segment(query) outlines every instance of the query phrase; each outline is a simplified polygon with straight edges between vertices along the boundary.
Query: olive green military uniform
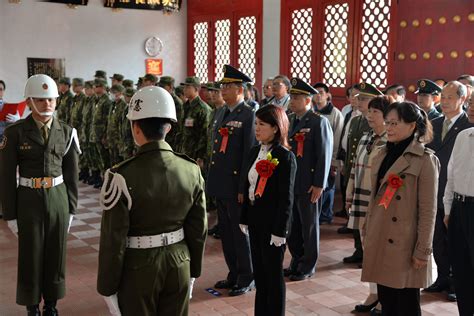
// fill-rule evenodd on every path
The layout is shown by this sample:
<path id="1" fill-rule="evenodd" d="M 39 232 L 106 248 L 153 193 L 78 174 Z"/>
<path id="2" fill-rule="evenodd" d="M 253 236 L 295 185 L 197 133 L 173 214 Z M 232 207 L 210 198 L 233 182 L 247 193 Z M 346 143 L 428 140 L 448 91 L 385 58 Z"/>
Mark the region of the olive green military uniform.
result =
<path id="1" fill-rule="evenodd" d="M 178 123 L 182 121 L 184 113 L 183 105 L 181 99 L 180 99 L 173 93 L 171 93 L 175 106 L 176 112 L 177 122 L 173 122 L 171 131 L 167 134 L 166 140 L 174 150 L 176 150 L 182 131 L 182 126 Z"/>
<path id="2" fill-rule="evenodd" d="M 68 90 L 68 91 L 62 94 L 60 94 L 57 100 L 57 118 L 58 118 L 62 121 L 68 124 L 70 123 L 71 110 L 73 102 L 73 96 L 72 92 Z"/>
<path id="3" fill-rule="evenodd" d="M 114 165 L 121 161 L 122 159 L 120 156 L 120 149 L 122 141 L 121 136 L 121 126 L 123 122 L 123 116 L 124 112 L 128 109 L 127 105 L 123 99 L 120 99 L 120 101 L 113 101 L 110 109 L 107 127 L 107 141 L 111 164 Z M 130 124 L 127 125 L 130 127 Z"/>
<path id="4" fill-rule="evenodd" d="M 181 123 L 182 130 L 180 142 L 179 150 L 194 159 L 206 159 L 207 155 L 208 132 L 210 116 L 211 112 L 209 107 L 198 95 L 194 100 L 190 101 L 189 100 L 183 105 L 184 109 L 184 114 Z"/>
<path id="5" fill-rule="evenodd" d="M 73 101 L 71 110 L 70 123 L 72 127 L 76 128 L 78 135 L 79 140 L 81 140 L 83 131 L 81 127 L 83 123 L 83 108 L 85 103 L 86 95 L 82 93 L 77 94 L 73 97 Z M 79 166 L 80 170 L 87 168 L 87 163 L 85 155 L 81 155 L 79 159 Z"/>
<path id="6" fill-rule="evenodd" d="M 117 294 L 122 315 L 188 315 L 189 279 L 201 276 L 202 261 L 207 230 L 207 224 L 204 191 L 204 183 L 199 167 L 186 156 L 173 152 L 169 144 L 163 141 L 154 141 L 141 146 L 134 157 L 111 169 L 111 173 L 107 173 L 109 182 L 104 183 L 101 196 L 101 203 L 104 208 L 101 227 L 97 290 L 101 295 L 106 296 Z M 151 236 L 176 231 L 183 228 L 185 240 L 159 247 L 143 249 L 127 248 L 127 236 Z M 119 191 L 118 197 L 106 203 L 108 199 L 115 195 L 114 185 Z"/>
<path id="7" fill-rule="evenodd" d="M 42 297 L 45 301 L 54 301 L 65 296 L 65 277 L 67 232 L 69 221 L 69 215 L 76 212 L 78 192 L 77 186 L 78 178 L 78 169 L 77 164 L 80 151 L 77 137 L 73 137 L 75 130 L 56 118 L 52 120 L 46 144 L 35 120 L 30 114 L 25 120 L 20 120 L 5 130 L 5 137 L 0 147 L 0 196 L 3 206 L 3 216 L 6 221 L 17 219 L 19 248 L 18 258 L 17 303 L 21 305 L 34 305 L 39 303 Z M 25 186 L 17 186 L 17 165 L 21 177 L 28 178 L 58 177 L 63 175 L 64 182 L 51 188 L 32 188 Z"/>
<path id="8" fill-rule="evenodd" d="M 127 118 L 128 110 L 128 105 L 122 109 L 122 113 L 120 115 L 121 119 L 120 126 L 120 134 L 121 132 L 119 148 L 121 158 L 125 160 L 133 156 L 135 149 L 135 145 L 134 140 L 132 134 L 130 122 Z M 125 96 L 132 97 L 136 91 L 128 87 L 125 91 Z"/>
<path id="9" fill-rule="evenodd" d="M 108 149 L 106 142 L 106 136 L 108 115 L 111 107 L 111 102 L 107 94 L 103 94 L 101 97 L 97 96 L 95 99 L 95 103 L 93 106 L 93 114 L 91 131 L 90 138 L 90 142 L 94 144 L 96 149 L 92 158 L 94 164 L 98 166 L 101 171 L 105 171 L 110 165 Z"/>

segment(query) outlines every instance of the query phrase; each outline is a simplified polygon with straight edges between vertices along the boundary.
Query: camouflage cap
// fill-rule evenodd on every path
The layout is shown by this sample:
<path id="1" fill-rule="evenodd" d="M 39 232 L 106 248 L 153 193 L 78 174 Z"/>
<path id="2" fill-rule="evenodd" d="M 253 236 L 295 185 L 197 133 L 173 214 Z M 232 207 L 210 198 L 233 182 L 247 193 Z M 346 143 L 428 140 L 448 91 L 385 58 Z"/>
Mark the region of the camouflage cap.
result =
<path id="1" fill-rule="evenodd" d="M 118 81 L 122 81 L 124 78 L 124 76 L 120 74 L 115 74 L 111 77 L 110 78 L 110 79 L 114 79 Z"/>
<path id="2" fill-rule="evenodd" d="M 136 92 L 136 90 L 132 88 L 126 88 L 124 94 L 124 95 L 128 97 L 132 97 Z"/>
<path id="3" fill-rule="evenodd" d="M 139 77 L 136 84 L 134 84 L 138 86 L 141 85 L 143 82 L 143 77 Z"/>
<path id="4" fill-rule="evenodd" d="M 184 93 L 184 87 L 182 86 L 179 86 L 175 87 L 175 94 L 179 95 L 183 95 Z"/>
<path id="5" fill-rule="evenodd" d="M 181 83 L 181 85 L 190 86 L 201 87 L 200 79 L 199 78 L 195 76 L 191 76 L 186 78 L 184 83 Z"/>
<path id="6" fill-rule="evenodd" d="M 94 84 L 94 81 L 92 80 L 88 81 L 86 81 L 84 85 L 85 88 L 93 88 Z"/>
<path id="7" fill-rule="evenodd" d="M 108 87 L 107 81 L 106 80 L 101 78 L 98 78 L 94 80 L 94 86 L 99 87 Z"/>
<path id="8" fill-rule="evenodd" d="M 97 78 L 101 78 L 106 79 L 107 77 L 106 72 L 102 70 L 97 70 L 95 73 L 94 77 Z"/>
<path id="9" fill-rule="evenodd" d="M 155 83 L 159 80 L 158 79 L 157 76 L 156 76 L 152 74 L 147 74 L 143 77 L 143 81 L 147 80 L 152 82 Z"/>
<path id="10" fill-rule="evenodd" d="M 110 90 L 111 92 L 115 93 L 119 92 L 117 93 L 123 93 L 125 91 L 125 87 L 124 89 L 123 85 L 119 84 L 116 84 L 112 86 Z"/>
<path id="11" fill-rule="evenodd" d="M 73 78 L 72 83 L 75 86 L 84 86 L 84 79 L 82 78 Z"/>
<path id="12" fill-rule="evenodd" d="M 58 82 L 60 83 L 58 84 L 62 84 L 71 85 L 71 81 L 69 77 L 61 77 Z"/>
<path id="13" fill-rule="evenodd" d="M 133 88 L 134 82 L 133 84 L 133 80 L 128 79 L 124 79 L 126 80 L 123 80 L 122 85 L 126 88 Z"/>
<path id="14" fill-rule="evenodd" d="M 169 76 L 162 76 L 159 81 L 159 85 L 161 86 L 168 85 L 174 86 L 175 82 L 175 79 L 173 77 Z"/>

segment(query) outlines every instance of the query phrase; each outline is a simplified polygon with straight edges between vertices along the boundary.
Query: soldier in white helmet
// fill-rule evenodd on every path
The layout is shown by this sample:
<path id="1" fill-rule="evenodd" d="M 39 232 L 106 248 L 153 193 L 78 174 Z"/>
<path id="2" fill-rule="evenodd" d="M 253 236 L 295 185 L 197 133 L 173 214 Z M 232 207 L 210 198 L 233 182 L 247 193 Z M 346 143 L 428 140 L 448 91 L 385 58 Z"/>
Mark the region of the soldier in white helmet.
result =
<path id="1" fill-rule="evenodd" d="M 174 152 L 165 139 L 171 128 L 171 122 L 176 122 L 176 114 L 174 102 L 170 94 L 162 88 L 153 86 L 142 88 L 131 99 L 127 116 L 130 121 L 134 141 L 139 148 L 136 155 L 106 171 L 105 178 L 101 193 L 101 204 L 103 211 L 99 256 L 98 279 L 98 292 L 104 296 L 110 311 L 114 315 L 188 315 L 188 304 L 194 279 L 200 276 L 207 229 L 206 205 L 204 191 L 204 183 L 199 166 L 185 155 Z"/>
<path id="2" fill-rule="evenodd" d="M 26 119 L 20 120 L 7 128 L 0 146 L 0 198 L 3 205 L 4 217 L 13 233 L 18 234 L 19 247 L 17 293 L 16 304 L 27 306 L 28 315 L 40 315 L 39 303 L 44 299 L 43 315 L 49 316 L 58 315 L 55 302 L 65 296 L 66 243 L 68 232 L 76 209 L 78 192 L 78 155 L 80 151 L 76 130 L 53 116 L 58 95 L 58 89 L 53 79 L 45 75 L 34 75 L 28 79 L 25 88 L 25 97 L 32 112 Z M 18 187 L 16 173 L 18 166 L 20 175 Z"/>

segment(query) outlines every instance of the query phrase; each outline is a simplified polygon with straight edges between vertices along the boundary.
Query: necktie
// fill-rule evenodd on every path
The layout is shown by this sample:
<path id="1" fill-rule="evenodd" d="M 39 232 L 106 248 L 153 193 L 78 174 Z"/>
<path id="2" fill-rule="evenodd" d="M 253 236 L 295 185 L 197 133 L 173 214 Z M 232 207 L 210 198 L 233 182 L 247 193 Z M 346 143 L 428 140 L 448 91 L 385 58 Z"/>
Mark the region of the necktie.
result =
<path id="1" fill-rule="evenodd" d="M 43 125 L 41 129 L 44 142 L 46 144 L 48 140 L 48 129 L 47 125 Z"/>
<path id="2" fill-rule="evenodd" d="M 296 128 L 298 125 L 300 121 L 299 117 L 298 119 L 297 117 L 294 122 L 294 123 L 292 130 L 292 134 L 296 129 Z"/>
<path id="3" fill-rule="evenodd" d="M 223 118 L 224 121 L 226 117 L 230 114 L 230 110 L 227 108 L 226 107 Z"/>
<path id="4" fill-rule="evenodd" d="M 442 140 L 443 141 L 446 135 L 449 130 L 449 126 L 451 123 L 451 121 L 447 118 L 446 118 L 443 123 L 441 138 Z"/>

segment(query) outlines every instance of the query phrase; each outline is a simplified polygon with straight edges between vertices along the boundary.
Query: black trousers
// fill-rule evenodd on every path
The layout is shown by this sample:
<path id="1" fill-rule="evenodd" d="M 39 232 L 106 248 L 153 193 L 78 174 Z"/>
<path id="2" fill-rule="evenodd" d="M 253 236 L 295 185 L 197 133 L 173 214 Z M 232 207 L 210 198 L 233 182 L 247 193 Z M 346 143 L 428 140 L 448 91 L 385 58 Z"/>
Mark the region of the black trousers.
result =
<path id="1" fill-rule="evenodd" d="M 453 275 L 459 313 L 461 316 L 474 315 L 474 203 L 468 203 L 455 200 L 454 199 L 449 219 L 448 232 L 449 251 L 453 270 Z"/>
<path id="2" fill-rule="evenodd" d="M 444 208 L 438 208 L 437 213 L 435 224 L 434 234 L 433 239 L 433 254 L 437 267 L 438 278 L 439 282 L 446 283 L 450 282 L 451 267 L 450 264 L 448 248 L 448 235 L 446 226 L 444 223 L 444 217 L 445 215 Z"/>
<path id="3" fill-rule="evenodd" d="M 250 249 L 248 237 L 242 233 L 239 227 L 241 212 L 241 207 L 237 200 L 237 195 L 235 199 L 217 199 L 218 225 L 222 243 L 223 251 L 226 263 L 229 269 L 227 280 L 241 287 L 248 286 L 253 280 L 252 266 L 250 254 Z"/>
<path id="4" fill-rule="evenodd" d="M 380 302 L 382 306 L 382 316 L 421 316 L 420 297 L 420 289 L 416 288 L 410 288 L 398 289 L 392 288 L 377 284 L 378 297 Z"/>
<path id="5" fill-rule="evenodd" d="M 258 226 L 249 225 L 249 231 L 253 268 L 256 288 L 255 305 L 255 316 L 272 316 L 285 315 L 285 310 L 286 290 L 283 273 L 283 262 L 285 249 L 285 245 L 278 247 L 270 244 L 271 234 L 269 229 Z"/>

